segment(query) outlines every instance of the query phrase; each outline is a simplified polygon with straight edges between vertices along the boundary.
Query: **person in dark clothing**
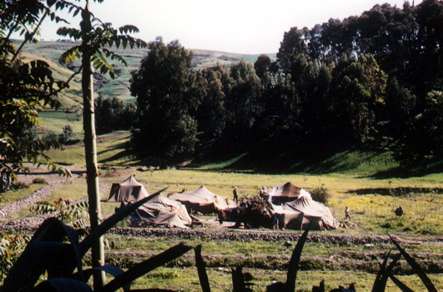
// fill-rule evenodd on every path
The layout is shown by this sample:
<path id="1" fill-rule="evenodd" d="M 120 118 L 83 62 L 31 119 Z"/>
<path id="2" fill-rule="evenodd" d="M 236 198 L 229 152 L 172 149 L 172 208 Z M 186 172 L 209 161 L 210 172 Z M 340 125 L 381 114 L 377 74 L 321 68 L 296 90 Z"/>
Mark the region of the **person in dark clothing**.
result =
<path id="1" fill-rule="evenodd" d="M 238 190 L 236 186 L 235 186 L 233 190 L 233 199 L 236 204 L 238 204 L 238 198 L 239 200 L 238 195 Z"/>

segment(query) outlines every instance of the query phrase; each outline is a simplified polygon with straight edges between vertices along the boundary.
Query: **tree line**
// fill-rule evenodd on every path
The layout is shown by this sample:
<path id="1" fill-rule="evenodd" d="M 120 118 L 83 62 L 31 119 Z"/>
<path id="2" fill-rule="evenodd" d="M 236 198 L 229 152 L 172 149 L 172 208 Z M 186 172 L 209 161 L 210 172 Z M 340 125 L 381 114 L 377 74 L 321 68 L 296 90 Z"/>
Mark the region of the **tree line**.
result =
<path id="1" fill-rule="evenodd" d="M 132 138 L 134 147 L 140 154 L 172 160 L 194 157 L 203 153 L 220 153 L 257 150 L 261 154 L 276 155 L 268 150 L 309 152 L 315 149 L 331 150 L 355 148 L 372 150 L 391 149 L 402 163 L 442 159 L 443 125 L 443 1 L 425 0 L 420 5 L 414 6 L 406 2 L 402 8 L 387 4 L 377 5 L 359 15 L 340 20 L 334 19 L 310 28 L 292 28 L 285 34 L 275 61 L 264 55 L 259 56 L 254 65 L 242 62 L 229 67 L 221 65 L 197 71 L 191 67 L 192 54 L 176 41 L 166 45 L 160 38 L 149 44 L 149 53 L 142 61 L 139 69 L 132 74 L 131 92 L 137 99 L 137 117 Z"/>

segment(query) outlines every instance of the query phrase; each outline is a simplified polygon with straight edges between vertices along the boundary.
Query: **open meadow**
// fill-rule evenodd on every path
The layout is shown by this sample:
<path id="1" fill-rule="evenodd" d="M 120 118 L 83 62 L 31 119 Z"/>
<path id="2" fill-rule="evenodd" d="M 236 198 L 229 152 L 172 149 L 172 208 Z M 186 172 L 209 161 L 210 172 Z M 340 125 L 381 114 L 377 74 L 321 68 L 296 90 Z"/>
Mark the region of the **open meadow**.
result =
<path id="1" fill-rule="evenodd" d="M 350 207 L 353 226 L 330 231 L 318 231 L 312 233 L 303 253 L 298 287 L 302 291 L 310 291 L 310 287 L 325 278 L 327 287 L 332 288 L 342 284 L 356 283 L 356 287 L 364 291 L 370 289 L 383 254 L 391 249 L 392 245 L 386 238 L 386 234 L 393 234 L 404 240 L 403 246 L 421 262 L 439 289 L 443 289 L 443 214 L 443 174 L 431 174 L 421 177 L 376 179 L 366 174 L 371 172 L 370 164 L 379 170 L 381 161 L 372 163 L 367 161 L 352 174 L 352 170 L 322 175 L 306 173 L 265 174 L 229 169 L 229 161 L 202 165 L 195 168 L 152 170 L 137 171 L 139 162 L 127 153 L 124 146 L 128 143 L 129 132 L 120 131 L 98 137 L 98 159 L 101 166 L 100 184 L 104 216 L 112 215 L 118 203 L 106 202 L 112 184 L 121 181 L 132 173 L 151 193 L 168 186 L 166 193 L 182 190 L 192 190 L 203 185 L 215 193 L 231 199 L 233 187 L 238 186 L 240 196 L 254 196 L 261 186 L 272 186 L 290 182 L 309 190 L 320 186 L 326 188 L 330 194 L 328 205 L 338 220 L 344 220 L 344 207 Z M 231 283 L 230 268 L 242 264 L 254 277 L 257 291 L 264 291 L 266 283 L 283 279 L 291 251 L 299 234 L 298 231 L 272 231 L 261 229 L 253 232 L 250 239 L 245 230 L 212 229 L 217 223 L 214 216 L 207 216 L 206 219 L 212 222 L 211 227 L 197 227 L 188 231 L 178 232 L 159 229 L 128 228 L 123 224 L 107 236 L 107 261 L 122 267 L 131 267 L 141 259 L 154 255 L 180 242 L 185 242 L 191 245 L 202 244 L 204 257 L 208 265 L 208 272 L 215 291 L 229 291 Z M 135 283 L 136 287 L 151 287 L 183 289 L 187 291 L 199 291 L 198 276 L 193 266 L 193 255 L 187 255 L 181 259 L 146 276 Z M 60 183 L 54 186 L 44 201 L 53 202 L 61 199 L 77 201 L 86 199 L 86 185 L 84 176 L 60 179 Z M 84 155 L 82 142 L 59 150 L 52 150 L 48 153 L 53 160 L 74 170 L 83 168 Z M 25 197 L 42 186 L 33 184 L 28 188 L 3 194 L 0 206 L 19 198 Z M 420 291 L 420 281 L 413 275 L 403 261 L 399 269 L 401 280 Z M 9 215 L 7 220 L 19 221 L 36 215 L 28 206 Z M 404 209 L 404 215 L 399 217 L 393 212 L 399 205 Z M 40 170 L 30 176 L 45 178 L 44 169 Z M 396 291 L 392 283 L 387 286 L 389 291 Z M 32 179 L 20 177 L 28 181 Z"/>

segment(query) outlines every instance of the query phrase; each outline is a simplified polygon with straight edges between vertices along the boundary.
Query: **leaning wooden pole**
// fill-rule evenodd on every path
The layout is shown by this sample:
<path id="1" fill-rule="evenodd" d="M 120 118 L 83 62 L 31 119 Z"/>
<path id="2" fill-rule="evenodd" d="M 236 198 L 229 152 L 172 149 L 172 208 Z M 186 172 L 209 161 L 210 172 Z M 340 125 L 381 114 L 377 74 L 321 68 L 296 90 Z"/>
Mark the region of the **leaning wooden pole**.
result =
<path id="1" fill-rule="evenodd" d="M 84 135 L 85 155 L 87 174 L 87 186 L 91 232 L 95 230 L 100 223 L 102 218 L 101 213 L 97 157 L 96 135 L 95 124 L 95 113 L 92 72 L 91 55 L 92 48 L 90 43 L 89 34 L 92 30 L 91 21 L 91 15 L 88 9 L 88 1 L 86 1 L 85 9 L 82 13 L 82 21 L 81 25 L 82 37 L 82 82 L 83 104 L 83 119 Z M 101 237 L 93 244 L 92 251 L 92 264 L 95 269 L 104 265 L 104 252 L 103 237 Z M 103 274 L 100 269 L 96 269 L 94 276 L 94 290 L 103 286 L 104 279 Z"/>

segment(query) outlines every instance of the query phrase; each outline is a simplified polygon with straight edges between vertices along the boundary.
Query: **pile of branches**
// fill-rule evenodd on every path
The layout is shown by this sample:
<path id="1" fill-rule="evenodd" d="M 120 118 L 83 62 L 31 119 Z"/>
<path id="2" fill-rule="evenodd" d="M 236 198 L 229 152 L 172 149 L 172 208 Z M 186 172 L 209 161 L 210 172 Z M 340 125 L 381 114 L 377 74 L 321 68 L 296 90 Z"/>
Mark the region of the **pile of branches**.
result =
<path id="1" fill-rule="evenodd" d="M 227 221 L 236 222 L 235 227 L 239 227 L 242 224 L 244 224 L 245 228 L 259 228 L 261 227 L 272 228 L 273 224 L 273 216 L 272 207 L 270 203 L 264 198 L 260 196 L 253 196 L 255 197 L 244 198 L 239 202 L 238 207 L 229 209 L 221 210 L 218 213 L 218 218 L 220 222 Z"/>
<path id="2" fill-rule="evenodd" d="M 250 228 L 256 228 L 263 227 L 272 228 L 273 224 L 273 213 L 271 204 L 264 198 L 260 196 L 256 196 L 243 200 L 240 204 L 238 209 L 239 211 L 239 218 L 240 222 L 244 223 L 245 227 Z"/>

